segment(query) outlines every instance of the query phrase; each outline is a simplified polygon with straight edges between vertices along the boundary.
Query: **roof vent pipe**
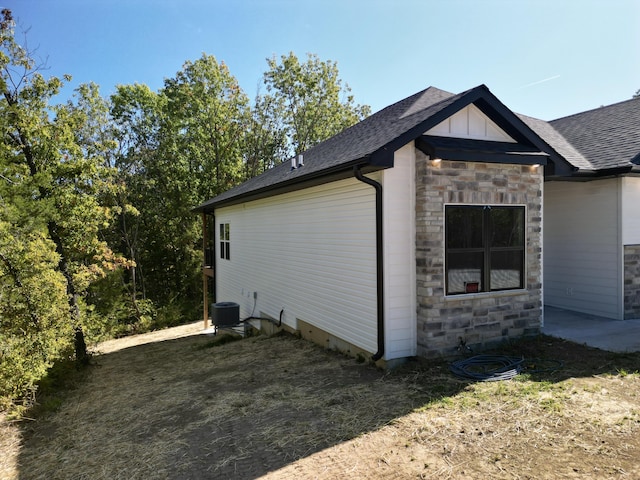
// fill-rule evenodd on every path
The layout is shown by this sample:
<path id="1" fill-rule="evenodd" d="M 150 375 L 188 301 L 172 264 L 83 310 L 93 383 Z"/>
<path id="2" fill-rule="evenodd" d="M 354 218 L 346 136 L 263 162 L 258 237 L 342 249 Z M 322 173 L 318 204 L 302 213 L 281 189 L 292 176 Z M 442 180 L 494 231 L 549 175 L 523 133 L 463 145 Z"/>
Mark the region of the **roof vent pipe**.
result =
<path id="1" fill-rule="evenodd" d="M 296 158 L 295 156 L 291 158 L 291 170 L 297 169 L 296 168 Z"/>
<path id="2" fill-rule="evenodd" d="M 304 159 L 302 154 L 299 154 L 297 160 L 297 166 L 300 167 L 304 166 Z"/>

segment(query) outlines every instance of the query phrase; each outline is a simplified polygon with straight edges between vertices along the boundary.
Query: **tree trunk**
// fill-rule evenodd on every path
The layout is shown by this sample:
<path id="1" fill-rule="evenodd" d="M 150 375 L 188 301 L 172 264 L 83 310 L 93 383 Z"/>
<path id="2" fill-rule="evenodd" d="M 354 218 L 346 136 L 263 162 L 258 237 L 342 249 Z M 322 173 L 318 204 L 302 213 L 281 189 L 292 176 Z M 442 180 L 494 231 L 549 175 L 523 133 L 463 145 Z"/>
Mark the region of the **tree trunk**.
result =
<path id="1" fill-rule="evenodd" d="M 75 334 L 75 342 L 74 340 L 76 364 L 79 367 L 87 365 L 90 359 L 87 349 L 82 326 L 81 316 L 79 302 L 72 275 L 68 267 L 68 262 L 63 248 L 62 241 L 57 231 L 57 225 L 53 222 L 48 222 L 48 228 L 49 234 L 56 247 L 56 252 L 60 255 L 59 268 L 66 281 L 66 288 L 70 315 Z"/>

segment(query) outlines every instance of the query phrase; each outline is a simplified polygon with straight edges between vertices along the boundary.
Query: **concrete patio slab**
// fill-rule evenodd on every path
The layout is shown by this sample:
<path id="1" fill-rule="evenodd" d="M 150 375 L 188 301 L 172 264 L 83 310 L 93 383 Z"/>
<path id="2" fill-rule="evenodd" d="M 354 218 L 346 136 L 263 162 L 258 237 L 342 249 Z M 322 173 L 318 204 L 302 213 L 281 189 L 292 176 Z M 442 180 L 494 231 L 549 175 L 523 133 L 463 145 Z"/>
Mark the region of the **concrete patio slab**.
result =
<path id="1" fill-rule="evenodd" d="M 547 335 L 568 340 L 577 343 L 613 352 L 640 352 L 640 320 L 614 320 L 602 317 L 571 311 L 545 305 L 544 312 L 544 326 L 541 331 Z"/>

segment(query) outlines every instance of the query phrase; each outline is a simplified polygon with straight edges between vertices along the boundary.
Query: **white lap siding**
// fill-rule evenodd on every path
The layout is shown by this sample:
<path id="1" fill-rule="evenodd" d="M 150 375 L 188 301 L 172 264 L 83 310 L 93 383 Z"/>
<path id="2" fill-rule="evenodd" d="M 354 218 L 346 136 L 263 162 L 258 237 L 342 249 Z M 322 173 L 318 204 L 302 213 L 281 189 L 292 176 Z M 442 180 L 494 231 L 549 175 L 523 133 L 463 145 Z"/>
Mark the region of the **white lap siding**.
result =
<path id="1" fill-rule="evenodd" d="M 216 301 L 231 301 L 240 303 L 242 318 L 252 314 L 255 291 L 258 299 L 254 315 L 268 315 L 277 319 L 280 311 L 284 308 L 283 323 L 296 329 L 298 318 L 369 352 L 377 352 L 376 297 L 375 194 L 373 188 L 353 178 L 216 210 L 216 224 L 230 224 L 230 260 L 220 259 L 220 245 L 217 241 Z"/>
<path id="2" fill-rule="evenodd" d="M 545 184 L 544 215 L 544 304 L 616 319 L 622 319 L 622 300 L 621 285 L 622 273 L 621 232 L 619 218 L 619 178 L 585 182 L 549 182 Z"/>

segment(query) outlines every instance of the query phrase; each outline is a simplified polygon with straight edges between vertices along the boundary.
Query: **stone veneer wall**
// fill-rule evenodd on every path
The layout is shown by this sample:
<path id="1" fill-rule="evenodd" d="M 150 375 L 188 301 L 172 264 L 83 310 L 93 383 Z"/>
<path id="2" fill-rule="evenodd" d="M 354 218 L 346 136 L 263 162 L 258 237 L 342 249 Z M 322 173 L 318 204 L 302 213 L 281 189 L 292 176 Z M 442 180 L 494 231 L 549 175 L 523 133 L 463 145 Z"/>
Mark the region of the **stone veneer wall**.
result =
<path id="1" fill-rule="evenodd" d="M 506 339 L 538 334 L 541 325 L 542 309 L 542 199 L 543 169 L 529 166 L 452 161 L 431 162 L 421 151 L 416 150 L 416 241 L 417 295 L 417 354 L 428 357 L 456 355 L 461 340 L 475 351 L 495 344 Z M 445 297 L 444 254 L 444 205 L 454 203 L 487 205 L 506 204 L 526 205 L 526 290 L 461 295 Z"/>
<path id="2" fill-rule="evenodd" d="M 624 245 L 624 319 L 640 319 L 640 245 Z"/>

